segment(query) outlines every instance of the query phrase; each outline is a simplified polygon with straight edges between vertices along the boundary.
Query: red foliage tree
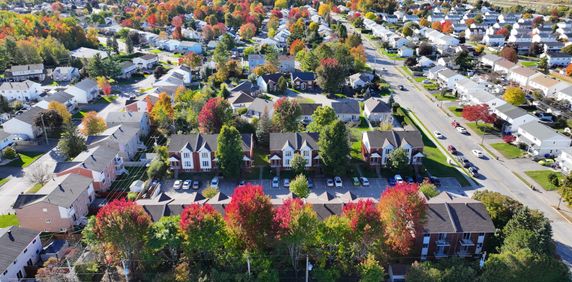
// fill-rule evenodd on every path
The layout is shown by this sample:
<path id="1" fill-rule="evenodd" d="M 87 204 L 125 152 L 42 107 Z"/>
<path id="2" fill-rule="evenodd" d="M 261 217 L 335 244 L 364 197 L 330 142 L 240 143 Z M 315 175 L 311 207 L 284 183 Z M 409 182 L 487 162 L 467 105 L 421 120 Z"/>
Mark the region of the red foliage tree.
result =
<path id="1" fill-rule="evenodd" d="M 199 130 L 203 133 L 214 133 L 219 132 L 223 124 L 231 118 L 231 112 L 229 104 L 221 97 L 215 97 L 217 98 L 212 98 L 207 101 L 199 113 L 198 118 Z"/>
<path id="2" fill-rule="evenodd" d="M 381 239 L 382 231 L 382 225 L 379 211 L 377 209 L 374 202 L 370 200 L 360 200 L 356 203 L 349 203 L 344 206 L 342 216 L 348 218 L 350 227 L 356 236 L 355 240 L 359 245 L 359 253 L 358 257 L 363 258 L 367 255 L 368 248 L 377 240 Z"/>
<path id="3" fill-rule="evenodd" d="M 146 20 L 147 20 L 147 23 L 153 27 L 154 26 L 157 24 L 157 19 L 155 14 L 153 13 L 149 15 Z"/>
<path id="4" fill-rule="evenodd" d="M 465 23 L 468 27 L 469 26 L 474 23 L 475 23 L 475 19 L 471 18 L 470 18 L 466 20 L 465 19 Z"/>
<path id="5" fill-rule="evenodd" d="M 273 221 L 273 212 L 271 203 L 269 197 L 264 194 L 262 186 L 249 184 L 236 188 L 232 196 L 231 201 L 225 209 L 225 220 L 232 235 L 236 236 L 239 241 L 243 243 L 246 248 L 252 250 L 259 250 L 269 246 L 274 236 Z"/>
<path id="6" fill-rule="evenodd" d="M 567 76 L 572 76 L 572 63 L 568 65 L 565 70 Z"/>
<path id="7" fill-rule="evenodd" d="M 425 212 L 425 200 L 420 197 L 417 184 L 409 184 L 403 183 L 392 187 L 388 187 L 383 193 L 378 206 L 382 223 L 384 224 L 384 231 L 386 242 L 392 250 L 400 254 L 404 255 L 408 254 L 412 247 L 416 236 L 419 236 L 418 231 L 421 227 Z"/>
<path id="8" fill-rule="evenodd" d="M 150 97 L 148 96 L 147 95 L 145 99 L 146 103 L 146 111 L 147 113 L 151 113 L 153 108 L 153 104 Z"/>
<path id="9" fill-rule="evenodd" d="M 453 23 L 450 21 L 445 21 L 441 26 L 441 31 L 444 33 L 449 33 L 447 34 L 453 33 L 454 29 L 453 27 Z"/>
<path id="10" fill-rule="evenodd" d="M 295 39 L 290 46 L 289 51 L 290 55 L 294 56 L 297 53 L 305 48 L 305 45 L 303 41 L 299 39 Z"/>
<path id="11" fill-rule="evenodd" d="M 508 36 L 510 32 L 509 31 L 506 27 L 502 27 L 495 31 L 496 36 L 497 35 L 502 35 L 506 37 Z"/>
<path id="12" fill-rule="evenodd" d="M 210 204 L 193 204 L 186 207 L 181 214 L 180 225 L 180 229 L 186 242 L 186 246 L 185 250 L 191 255 L 197 253 L 201 255 L 208 253 L 212 254 L 220 250 L 224 244 L 224 238 L 226 235 L 224 221 L 221 214 L 216 211 Z"/>
<path id="13" fill-rule="evenodd" d="M 203 57 L 202 55 L 194 53 L 195 52 L 190 52 L 179 58 L 179 64 L 182 65 L 186 65 L 192 68 L 196 68 L 201 66 L 202 65 Z"/>
<path id="14" fill-rule="evenodd" d="M 442 30 L 442 24 L 440 22 L 436 21 L 434 22 L 432 22 L 431 27 L 431 28 L 435 30 L 440 31 Z"/>
<path id="15" fill-rule="evenodd" d="M 469 121 L 473 121 L 477 123 L 477 125 L 480 120 L 486 123 L 494 123 L 496 119 L 496 116 L 490 112 L 489 106 L 486 104 L 479 105 L 469 105 L 464 107 L 462 113 L 463 118 Z"/>
<path id="16" fill-rule="evenodd" d="M 517 63 L 518 61 L 518 55 L 516 50 L 515 49 L 515 48 L 508 46 L 504 46 L 506 47 L 503 47 L 499 54 L 502 57 L 514 63 Z"/>
<path id="17" fill-rule="evenodd" d="M 183 23 L 183 19 L 182 16 L 176 16 L 172 18 L 171 24 L 175 27 L 181 27 Z"/>
<path id="18" fill-rule="evenodd" d="M 508 143 L 512 143 L 516 141 L 516 136 L 512 135 L 504 135 L 502 139 L 503 139 L 504 142 Z"/>
<path id="19" fill-rule="evenodd" d="M 250 39 L 255 35 L 257 30 L 256 26 L 252 23 L 249 22 L 244 24 L 239 28 L 239 33 L 242 39 Z"/>

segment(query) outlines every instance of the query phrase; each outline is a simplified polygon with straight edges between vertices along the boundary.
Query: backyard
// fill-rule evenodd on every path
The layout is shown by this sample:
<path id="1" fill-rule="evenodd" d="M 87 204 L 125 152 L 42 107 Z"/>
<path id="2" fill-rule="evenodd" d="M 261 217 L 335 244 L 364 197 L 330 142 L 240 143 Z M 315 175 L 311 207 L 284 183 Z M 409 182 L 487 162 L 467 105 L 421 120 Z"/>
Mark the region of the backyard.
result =
<path id="1" fill-rule="evenodd" d="M 18 226 L 19 224 L 19 222 L 15 214 L 9 214 L 7 215 L 0 215 L 0 228 L 3 228 L 11 226 Z"/>
<path id="2" fill-rule="evenodd" d="M 462 117 L 462 108 L 457 106 L 451 106 L 447 108 L 450 110 L 449 111 L 454 115 L 458 117 Z"/>
<path id="3" fill-rule="evenodd" d="M 18 153 L 19 158 L 15 159 L 6 165 L 8 166 L 25 168 L 32 164 L 34 161 L 41 157 L 44 153 L 40 152 L 27 152 L 23 153 Z"/>
<path id="4" fill-rule="evenodd" d="M 481 123 L 471 122 L 466 124 L 467 126 L 468 127 L 472 129 L 476 134 L 481 135 L 489 134 L 498 135 L 499 131 L 491 124 Z"/>
<path id="5" fill-rule="evenodd" d="M 560 180 L 562 180 L 563 176 L 561 172 L 555 172 L 551 170 L 538 170 L 536 171 L 525 171 L 525 174 L 531 178 L 539 185 L 544 189 L 548 191 L 556 190 L 558 188 L 551 183 L 550 183 L 549 179 L 549 175 L 553 173 L 557 175 Z"/>
<path id="6" fill-rule="evenodd" d="M 519 148 L 518 147 L 507 143 L 502 142 L 498 143 L 494 143 L 489 145 L 492 147 L 500 153 L 505 157 L 509 159 L 513 159 L 521 157 L 524 153 L 524 151 Z"/>

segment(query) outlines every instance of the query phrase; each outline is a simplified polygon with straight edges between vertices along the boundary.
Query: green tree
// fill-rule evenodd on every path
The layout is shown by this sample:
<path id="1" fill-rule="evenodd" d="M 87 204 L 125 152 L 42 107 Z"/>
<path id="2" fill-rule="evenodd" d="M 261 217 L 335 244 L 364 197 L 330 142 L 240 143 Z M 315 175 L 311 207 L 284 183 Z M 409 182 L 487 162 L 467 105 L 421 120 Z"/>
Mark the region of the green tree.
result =
<path id="1" fill-rule="evenodd" d="M 127 54 L 132 54 L 134 50 L 134 44 L 133 40 L 131 36 L 127 36 L 127 38 L 125 40 L 126 50 Z"/>
<path id="2" fill-rule="evenodd" d="M 472 198 L 479 201 L 483 203 L 496 228 L 502 229 L 514 215 L 514 213 L 522 207 L 521 203 L 511 198 L 500 193 L 487 190 L 481 190 L 483 191 L 478 191 L 473 194 Z"/>
<path id="3" fill-rule="evenodd" d="M 323 128 L 320 133 L 318 142 L 319 150 L 319 155 L 325 167 L 327 173 L 331 175 L 336 175 L 345 174 L 347 166 L 348 156 L 350 150 L 348 142 L 348 133 L 345 124 L 339 120 L 337 120 Z"/>
<path id="4" fill-rule="evenodd" d="M 436 186 L 436 185 L 433 184 L 429 182 L 424 182 L 420 185 L 419 186 L 419 190 L 428 198 L 432 198 L 436 196 L 440 193 Z"/>
<path id="5" fill-rule="evenodd" d="M 61 137 L 57 145 L 58 150 L 69 159 L 76 157 L 78 154 L 87 149 L 85 138 L 80 134 L 76 127 L 71 124 L 65 126 L 64 130 L 61 135 Z"/>
<path id="6" fill-rule="evenodd" d="M 272 122 L 269 117 L 268 111 L 265 109 L 261 116 L 256 125 L 256 132 L 257 142 L 262 145 L 266 147 L 269 143 L 269 135 L 272 128 Z"/>
<path id="7" fill-rule="evenodd" d="M 380 264 L 373 254 L 369 253 L 364 261 L 361 262 L 358 267 L 360 275 L 360 282 L 379 282 L 385 275 L 384 268 Z"/>
<path id="8" fill-rule="evenodd" d="M 179 259 L 179 255 L 182 250 L 182 238 L 179 230 L 180 216 L 164 216 L 158 221 L 153 223 L 149 229 L 148 240 L 148 245 L 154 260 L 158 254 L 161 257 L 166 261 L 171 262 L 173 267 Z"/>
<path id="9" fill-rule="evenodd" d="M 340 23 L 337 27 L 337 33 L 339 38 L 345 40 L 347 37 L 347 30 L 345 26 L 345 25 Z"/>
<path id="10" fill-rule="evenodd" d="M 480 280 L 483 281 L 515 282 L 520 281 L 570 281 L 570 273 L 568 267 L 558 259 L 551 256 L 534 254 L 529 249 L 522 249 L 515 253 L 507 252 L 502 252 L 498 254 L 492 254 L 486 262 Z"/>
<path id="11" fill-rule="evenodd" d="M 407 281 L 419 282 L 438 281 L 478 281 L 477 278 L 476 263 L 469 263 L 458 257 L 451 257 L 453 258 L 443 259 L 436 262 L 421 262 L 423 263 L 414 262 L 411 268 L 407 275 Z M 483 281 L 489 281 L 488 279 Z"/>
<path id="12" fill-rule="evenodd" d="M 290 184 L 289 189 L 292 193 L 302 198 L 306 198 L 309 194 L 310 193 L 308 185 L 308 181 L 305 175 L 303 174 L 299 174 Z"/>
<path id="13" fill-rule="evenodd" d="M 166 166 L 164 162 L 158 159 L 154 159 L 149 165 L 147 169 L 147 174 L 148 178 L 152 179 L 157 178 L 161 178 L 164 174 L 166 170 Z"/>
<path id="14" fill-rule="evenodd" d="M 272 119 L 275 129 L 281 132 L 294 132 L 298 130 L 298 118 L 301 114 L 301 110 L 298 104 L 295 100 L 289 99 L 285 97 L 282 97 L 274 103 L 274 111 Z"/>
<path id="15" fill-rule="evenodd" d="M 548 74 L 549 72 L 548 59 L 546 56 L 542 56 L 544 57 L 541 57 L 538 63 L 537 68 L 540 72 L 544 74 Z"/>
<path id="16" fill-rule="evenodd" d="M 507 235 L 515 233 L 521 230 L 528 230 L 534 232 L 531 235 L 537 247 L 534 251 L 540 252 L 544 254 L 551 255 L 555 253 L 555 247 L 552 240 L 552 231 L 550 222 L 539 210 L 532 210 L 526 207 L 519 209 L 509 221 L 503 229 L 503 234 Z"/>
<path id="17" fill-rule="evenodd" d="M 388 163 L 389 167 L 393 169 L 393 170 L 400 171 L 408 166 L 409 162 L 409 157 L 406 151 L 402 148 L 395 148 L 388 156 Z"/>
<path id="18" fill-rule="evenodd" d="M 225 177 L 236 179 L 239 175 L 243 156 L 241 142 L 242 144 L 242 139 L 238 130 L 232 126 L 223 125 L 223 126 L 217 139 L 218 147 L 217 157 L 219 158 L 218 164 L 221 171 Z"/>
<path id="19" fill-rule="evenodd" d="M 305 172 L 307 162 L 305 158 L 300 155 L 299 153 L 295 153 L 290 162 L 291 167 L 295 174 L 300 174 Z"/>
<path id="20" fill-rule="evenodd" d="M 282 76 L 278 79 L 277 86 L 277 93 L 284 95 L 287 89 L 287 81 L 285 77 L 283 76 Z"/>
<path id="21" fill-rule="evenodd" d="M 466 70 L 470 69 L 475 66 L 474 65 L 473 59 L 470 54 L 466 51 L 461 51 L 456 53 L 453 57 L 454 63 L 459 66 L 460 70 Z"/>
<path id="22" fill-rule="evenodd" d="M 312 121 L 306 128 L 308 132 L 318 132 L 326 126 L 337 120 L 336 114 L 332 107 L 326 106 L 319 106 L 312 115 Z"/>

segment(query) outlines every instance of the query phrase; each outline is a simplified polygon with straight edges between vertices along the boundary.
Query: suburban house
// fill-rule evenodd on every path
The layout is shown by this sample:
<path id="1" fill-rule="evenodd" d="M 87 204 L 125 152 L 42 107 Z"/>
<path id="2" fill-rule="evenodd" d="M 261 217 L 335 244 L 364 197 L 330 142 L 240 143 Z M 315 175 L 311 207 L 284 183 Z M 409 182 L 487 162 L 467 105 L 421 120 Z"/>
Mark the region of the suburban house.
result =
<path id="1" fill-rule="evenodd" d="M 1 161 L 3 156 L 1 152 L 3 150 L 7 147 L 12 145 L 14 142 L 13 137 L 11 134 L 7 133 L 2 130 L 0 130 L 0 161 Z"/>
<path id="2" fill-rule="evenodd" d="M 320 158 L 318 154 L 318 145 L 319 133 L 288 132 L 286 133 L 270 133 L 270 138 L 269 147 L 270 153 L 269 158 L 272 168 L 283 169 L 289 170 L 292 167 L 290 162 L 294 155 L 294 154 L 299 153 L 306 161 L 306 168 L 316 168 L 320 166 Z"/>
<path id="3" fill-rule="evenodd" d="M 530 68 L 526 67 L 519 67 L 521 66 L 510 69 L 509 71 L 507 79 L 511 81 L 517 82 L 520 86 L 524 87 L 528 87 L 530 79 L 538 73 L 536 72 Z"/>
<path id="4" fill-rule="evenodd" d="M 467 93 L 460 96 L 462 105 L 473 105 L 488 104 L 489 108 L 493 109 L 499 106 L 506 104 L 506 101 L 503 100 L 502 97 L 496 96 L 487 91 L 480 89 L 472 90 Z"/>
<path id="5" fill-rule="evenodd" d="M 73 174 L 68 174 L 64 176 L 55 178 L 44 185 L 41 190 L 36 193 L 18 195 L 13 207 L 21 227 L 41 232 L 65 232 L 72 229 L 74 226 L 87 223 L 88 208 L 95 196 L 94 188 L 92 183 L 92 179 L 81 175 Z"/>
<path id="6" fill-rule="evenodd" d="M 103 59 L 108 57 L 108 56 L 107 52 L 95 49 L 83 47 L 79 48 L 70 52 L 70 56 L 73 58 L 82 59 L 89 59 L 93 58 L 98 55 Z"/>
<path id="7" fill-rule="evenodd" d="M 553 78 L 547 75 L 542 74 L 538 74 L 529 80 L 529 87 L 533 89 L 537 89 L 543 92 L 547 96 L 552 96 L 556 94 L 560 90 L 569 86 L 569 84 Z"/>
<path id="8" fill-rule="evenodd" d="M 253 102 L 255 98 L 241 91 L 239 92 L 231 92 L 230 96 L 227 100 L 229 103 L 233 111 L 236 111 L 237 109 L 246 108 Z"/>
<path id="9" fill-rule="evenodd" d="M 560 52 L 548 52 L 540 55 L 540 57 L 546 57 L 547 59 L 548 66 L 551 68 L 556 67 L 564 67 L 568 66 L 568 64 L 572 63 L 572 55 Z"/>
<path id="10" fill-rule="evenodd" d="M 158 100 L 158 96 L 150 94 L 147 95 L 138 97 L 139 98 L 126 100 L 125 111 L 130 112 L 149 112 L 151 109 L 148 107 L 150 102 L 150 106 L 156 105 L 155 104 Z"/>
<path id="11" fill-rule="evenodd" d="M 393 122 L 393 118 L 391 106 L 380 98 L 371 97 L 364 102 L 364 106 L 363 113 L 366 118 L 371 122 L 386 122 L 392 124 Z"/>
<path id="12" fill-rule="evenodd" d="M 183 65 L 170 70 L 157 81 L 152 85 L 158 88 L 159 92 L 165 91 L 169 93 L 174 93 L 177 88 L 181 86 L 185 86 L 189 85 L 192 81 L 192 74 L 191 69 Z"/>
<path id="13" fill-rule="evenodd" d="M 554 156 L 558 156 L 561 151 L 571 146 L 571 139 L 558 133 L 553 129 L 536 121 L 530 122 L 520 126 L 517 131 L 517 138 L 516 142 L 524 144 L 528 153 L 535 157 L 543 157 L 547 155 Z"/>
<path id="14" fill-rule="evenodd" d="M 312 120 L 312 116 L 318 107 L 322 106 L 321 104 L 313 103 L 300 103 L 299 106 L 301 114 L 299 118 L 300 122 L 307 125 L 308 124 L 313 121 Z"/>
<path id="15" fill-rule="evenodd" d="M 567 174 L 567 175 L 571 173 L 572 171 L 572 148 L 567 148 L 562 150 L 560 155 L 557 159 L 557 162 L 561 169 L 563 173 Z"/>
<path id="16" fill-rule="evenodd" d="M 64 91 L 74 96 L 76 102 L 82 104 L 86 104 L 96 98 L 99 93 L 99 89 L 97 83 L 93 79 L 87 78 L 74 85 Z"/>
<path id="17" fill-rule="evenodd" d="M 426 76 L 430 79 L 434 79 L 434 80 L 438 79 L 438 73 L 447 69 L 446 67 L 439 65 L 437 65 L 427 70 Z"/>
<path id="18" fill-rule="evenodd" d="M 505 37 L 504 35 L 490 34 L 485 34 L 482 41 L 484 43 L 488 46 L 495 47 L 499 46 L 503 46 L 505 43 Z"/>
<path id="19" fill-rule="evenodd" d="M 268 115 L 270 119 L 271 118 L 274 110 L 274 104 L 271 100 L 267 100 L 259 98 L 255 98 L 250 104 L 247 108 L 247 111 L 245 115 L 248 118 L 253 117 L 260 118 L 263 114 L 265 111 Z"/>
<path id="20" fill-rule="evenodd" d="M 34 107 L 26 111 L 21 114 L 14 117 L 2 124 L 5 132 L 15 135 L 25 140 L 29 140 L 34 139 L 43 134 L 42 128 L 35 125 L 35 118 L 42 113 L 47 111 L 39 107 Z"/>
<path id="21" fill-rule="evenodd" d="M 44 66 L 43 64 L 29 64 L 27 65 L 14 65 L 5 71 L 5 78 L 10 81 L 17 81 L 34 80 L 43 81 L 46 76 Z"/>
<path id="22" fill-rule="evenodd" d="M 202 54 L 202 46 L 201 44 L 197 42 L 185 41 L 179 41 L 174 44 L 174 51 L 180 53 L 187 53 L 192 52 L 198 54 Z"/>
<path id="23" fill-rule="evenodd" d="M 120 153 L 119 155 L 124 159 L 129 160 L 133 160 L 138 151 L 146 148 L 145 144 L 141 140 L 142 137 L 140 128 L 124 125 L 118 125 L 110 127 L 104 131 L 96 135 L 87 136 L 86 141 L 87 148 L 92 148 L 97 146 L 104 145 L 108 142 L 113 142 L 119 146 Z"/>
<path id="24" fill-rule="evenodd" d="M 140 130 L 142 136 L 146 136 L 149 134 L 151 125 L 149 115 L 147 112 L 111 112 L 107 115 L 105 120 L 108 127 L 120 125 L 136 128 Z"/>
<path id="25" fill-rule="evenodd" d="M 133 74 L 137 72 L 138 68 L 133 62 L 129 61 L 125 61 L 119 64 L 120 72 L 121 72 L 118 78 L 127 79 L 129 79 L 132 75 Z"/>
<path id="26" fill-rule="evenodd" d="M 248 55 L 248 66 L 251 73 L 256 67 L 264 64 L 265 63 L 265 59 L 264 55 L 258 54 L 252 54 Z"/>
<path id="27" fill-rule="evenodd" d="M 497 115 L 497 117 L 504 121 L 501 129 L 504 134 L 517 132 L 518 128 L 522 125 L 532 121 L 536 121 L 537 118 L 531 115 L 525 110 L 521 108 L 508 103 L 500 106 L 492 109 L 492 112 Z"/>
<path id="28" fill-rule="evenodd" d="M 421 165 L 424 156 L 423 153 L 423 140 L 420 132 L 416 130 L 410 130 L 398 131 L 394 130 L 386 131 L 377 131 L 371 131 L 363 132 L 362 137 L 361 148 L 362 156 L 367 163 L 372 166 L 386 166 L 391 152 L 398 148 L 402 148 L 407 154 L 411 165 Z"/>
<path id="29" fill-rule="evenodd" d="M 145 54 L 145 55 L 138 57 L 132 59 L 132 62 L 141 70 L 151 70 L 158 62 L 158 56 L 153 54 Z"/>
<path id="30" fill-rule="evenodd" d="M 503 58 L 500 59 L 500 60 L 496 62 L 493 68 L 494 71 L 497 72 L 507 74 L 511 71 L 510 70 L 518 66 L 514 63 L 510 61 Z"/>
<path id="31" fill-rule="evenodd" d="M 54 81 L 61 82 L 69 82 L 80 77 L 80 74 L 78 69 L 74 67 L 56 67 L 52 72 L 52 78 Z"/>
<path id="32" fill-rule="evenodd" d="M 441 85 L 449 89 L 454 89 L 455 83 L 462 79 L 466 78 L 465 77 L 450 69 L 447 68 L 437 73 L 437 78 Z"/>
<path id="33" fill-rule="evenodd" d="M 426 201 L 426 219 L 421 230 L 422 236 L 417 236 L 415 246 L 420 252 L 421 260 L 445 258 L 453 256 L 466 257 L 480 257 L 485 243 L 485 239 L 492 235 L 496 229 L 485 207 L 481 202 L 468 198 L 456 197 L 447 192 L 443 192 L 437 196 Z"/>
<path id="34" fill-rule="evenodd" d="M 295 71 L 295 61 L 294 56 L 282 55 L 281 54 L 278 58 L 279 64 L 279 70 L 282 72 L 286 73 Z"/>
<path id="35" fill-rule="evenodd" d="M 78 174 L 89 178 L 93 180 L 93 186 L 96 192 L 107 191 L 117 176 L 126 172 L 126 171 L 123 165 L 123 159 L 120 155 L 120 150 L 118 145 L 113 142 L 107 142 L 104 144 L 90 148 L 76 156 L 73 160 L 64 162 L 58 162 L 53 172 L 58 176 L 63 176 L 69 174 Z"/>
<path id="36" fill-rule="evenodd" d="M 218 160 L 217 155 L 218 141 L 217 143 L 218 134 L 192 134 L 184 135 L 178 134 L 171 136 L 168 146 L 170 169 L 174 171 L 185 172 L 193 172 L 210 171 L 216 169 Z M 248 168 L 252 166 L 254 158 L 254 140 L 252 134 L 241 134 L 243 159 L 242 167 Z"/>
<path id="37" fill-rule="evenodd" d="M 74 97 L 72 95 L 62 91 L 58 91 L 58 92 L 45 96 L 42 100 L 35 104 L 35 106 L 40 107 L 47 110 L 50 102 L 54 101 L 62 104 L 65 105 L 68 111 L 71 112 L 75 111 L 77 104 L 75 101 Z"/>
<path id="38" fill-rule="evenodd" d="M 11 101 L 16 100 L 23 102 L 28 102 L 33 100 L 37 100 L 42 92 L 41 85 L 38 83 L 28 80 L 20 82 L 5 82 L 0 85 L 0 95 L 4 97 L 7 101 Z"/>
<path id="39" fill-rule="evenodd" d="M 493 54 L 485 54 L 479 58 L 479 60 L 481 63 L 482 64 L 491 67 L 491 69 L 494 69 L 495 64 L 503 58 Z"/>
<path id="40" fill-rule="evenodd" d="M 229 92 L 233 93 L 234 92 L 242 92 L 249 95 L 253 97 L 255 97 L 261 94 L 260 87 L 256 84 L 253 83 L 249 80 L 245 80 L 240 83 L 234 87 L 229 89 Z"/>
<path id="41" fill-rule="evenodd" d="M 406 46 L 400 46 L 397 53 L 400 57 L 404 58 L 408 58 L 413 56 L 414 55 L 414 51 L 413 49 Z"/>
<path id="42" fill-rule="evenodd" d="M 374 75 L 370 73 L 366 73 L 362 72 L 363 73 L 356 73 L 348 77 L 349 85 L 354 89 L 359 89 L 363 88 L 373 81 L 374 77 Z"/>
<path id="43" fill-rule="evenodd" d="M 346 100 L 340 101 L 332 102 L 331 106 L 339 119 L 345 123 L 350 122 L 360 122 L 360 109 L 359 102 L 355 100 Z"/>
<path id="44" fill-rule="evenodd" d="M 567 101 L 569 102 L 571 106 L 571 111 L 572 109 L 572 86 L 570 86 L 560 90 L 556 93 L 556 99 L 560 101 L 563 100 Z"/>
<path id="45" fill-rule="evenodd" d="M 34 231 L 28 229 L 15 226 L 4 228 L 0 228 L 0 281 L 19 281 L 24 278 L 29 278 L 34 274 L 29 267 L 35 266 L 40 260 L 40 253 L 42 250 L 42 243 L 40 237 L 40 232 Z"/>
<path id="46" fill-rule="evenodd" d="M 312 72 L 300 72 L 296 71 L 291 73 L 291 81 L 293 88 L 294 88 L 298 90 L 313 90 L 316 85 L 315 78 L 316 80 L 315 74 Z"/>
<path id="47" fill-rule="evenodd" d="M 257 84 L 262 92 L 266 93 L 275 92 L 277 88 L 278 81 L 282 75 L 281 73 L 275 73 L 271 74 L 264 74 L 258 77 L 257 80 Z"/>

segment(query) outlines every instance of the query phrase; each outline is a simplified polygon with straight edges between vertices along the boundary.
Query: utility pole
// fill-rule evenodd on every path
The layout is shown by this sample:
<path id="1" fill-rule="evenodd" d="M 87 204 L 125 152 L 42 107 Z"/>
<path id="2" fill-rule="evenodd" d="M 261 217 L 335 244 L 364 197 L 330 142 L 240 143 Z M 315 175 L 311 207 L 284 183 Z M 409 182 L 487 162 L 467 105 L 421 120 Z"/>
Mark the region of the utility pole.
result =
<path id="1" fill-rule="evenodd" d="M 49 143 L 48 138 L 45 125 L 44 120 L 44 113 L 42 113 L 40 114 L 43 130 L 47 146 Z"/>
<path id="2" fill-rule="evenodd" d="M 309 258 L 307 254 L 306 256 L 306 265 L 305 278 L 305 282 L 308 282 L 309 280 Z"/>
<path id="3" fill-rule="evenodd" d="M 248 274 L 250 277 L 251 273 L 251 269 L 249 256 L 247 256 L 247 268 Z"/>

